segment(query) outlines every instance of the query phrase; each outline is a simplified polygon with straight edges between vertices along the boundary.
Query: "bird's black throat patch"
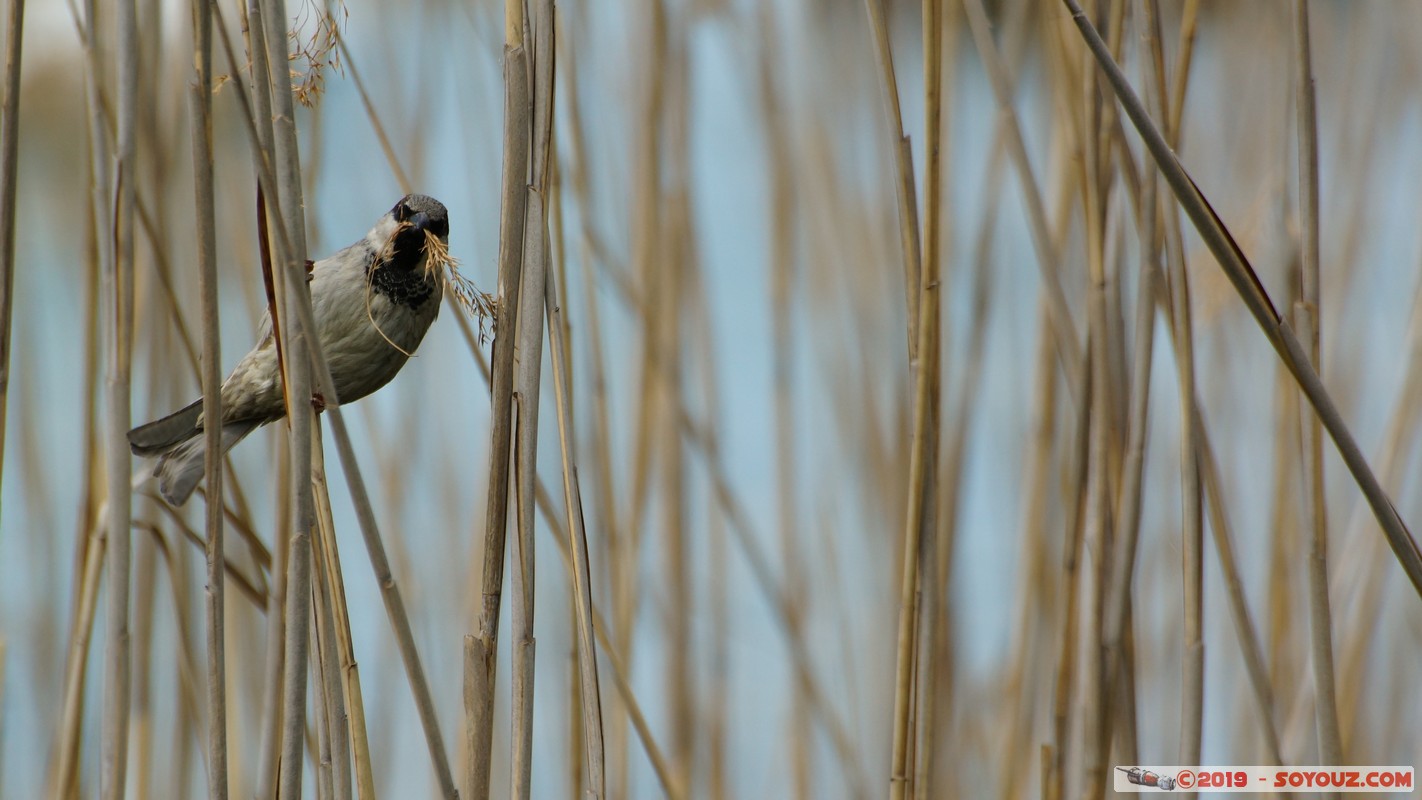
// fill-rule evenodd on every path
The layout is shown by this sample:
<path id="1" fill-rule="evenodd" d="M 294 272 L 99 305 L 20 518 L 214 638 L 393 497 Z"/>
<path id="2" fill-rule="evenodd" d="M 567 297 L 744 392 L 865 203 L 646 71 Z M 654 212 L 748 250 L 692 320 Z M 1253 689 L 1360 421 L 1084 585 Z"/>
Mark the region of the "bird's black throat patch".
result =
<path id="1" fill-rule="evenodd" d="M 423 270 L 400 266 L 390 261 L 382 261 L 371 259 L 367 272 L 367 280 L 372 290 L 384 296 L 393 303 L 416 309 L 424 303 L 433 292 L 434 284 L 423 275 Z"/>

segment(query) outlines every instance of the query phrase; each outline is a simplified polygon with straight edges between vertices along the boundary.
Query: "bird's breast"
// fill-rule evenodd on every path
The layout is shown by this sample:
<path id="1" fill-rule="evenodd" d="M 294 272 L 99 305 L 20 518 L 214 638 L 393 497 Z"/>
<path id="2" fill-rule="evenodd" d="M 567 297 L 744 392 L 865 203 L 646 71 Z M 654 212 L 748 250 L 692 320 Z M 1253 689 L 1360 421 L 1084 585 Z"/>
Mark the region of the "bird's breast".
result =
<path id="1" fill-rule="evenodd" d="M 383 269 L 371 270 L 369 278 L 359 269 L 320 270 L 319 264 L 311 282 L 313 307 L 322 345 L 341 403 L 357 400 L 379 389 L 392 379 L 419 345 L 436 315 L 442 296 L 442 290 L 438 283 L 425 281 L 416 275 L 394 276 L 411 280 L 387 281 L 387 291 L 381 291 L 376 283 Z"/>

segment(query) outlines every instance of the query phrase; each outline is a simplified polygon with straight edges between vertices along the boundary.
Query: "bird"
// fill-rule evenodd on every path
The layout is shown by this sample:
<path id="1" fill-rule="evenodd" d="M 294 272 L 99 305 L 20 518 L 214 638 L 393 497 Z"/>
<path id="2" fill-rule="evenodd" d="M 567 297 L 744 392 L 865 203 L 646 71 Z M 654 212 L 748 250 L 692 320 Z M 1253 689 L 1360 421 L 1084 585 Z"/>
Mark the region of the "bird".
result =
<path id="1" fill-rule="evenodd" d="M 308 280 L 315 325 L 339 402 L 346 403 L 366 397 L 391 381 L 418 346 L 437 315 L 444 290 L 437 270 L 428 268 L 431 233 L 447 248 L 449 231 L 447 208 L 437 200 L 423 194 L 408 194 L 382 216 L 361 240 L 309 266 Z M 259 343 L 240 360 L 221 386 L 221 449 L 224 454 L 256 429 L 286 416 L 281 375 L 269 312 L 264 316 Z M 130 430 L 127 435 L 133 455 L 158 459 L 153 472 L 161 497 L 176 507 L 188 501 L 204 474 L 205 440 L 202 398 L 178 411 Z M 324 407 L 325 399 L 316 394 L 311 400 L 318 410 Z"/>

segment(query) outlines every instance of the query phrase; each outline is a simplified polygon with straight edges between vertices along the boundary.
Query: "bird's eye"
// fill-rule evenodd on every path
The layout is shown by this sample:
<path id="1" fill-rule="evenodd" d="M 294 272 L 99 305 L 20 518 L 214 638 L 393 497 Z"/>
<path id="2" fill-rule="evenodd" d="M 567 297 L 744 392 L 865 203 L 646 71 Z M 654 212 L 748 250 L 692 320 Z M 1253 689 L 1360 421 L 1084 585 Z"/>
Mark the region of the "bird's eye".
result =
<path id="1" fill-rule="evenodd" d="M 411 209 L 403 202 L 398 203 L 393 210 L 394 215 L 397 222 L 405 222 L 411 215 Z"/>

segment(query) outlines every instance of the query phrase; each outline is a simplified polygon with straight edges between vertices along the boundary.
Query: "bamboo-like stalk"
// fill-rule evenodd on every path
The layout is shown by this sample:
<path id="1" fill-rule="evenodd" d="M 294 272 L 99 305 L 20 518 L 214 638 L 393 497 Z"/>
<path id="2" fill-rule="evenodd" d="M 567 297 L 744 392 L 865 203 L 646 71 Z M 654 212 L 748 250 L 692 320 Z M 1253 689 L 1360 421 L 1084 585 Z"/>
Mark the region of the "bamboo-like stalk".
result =
<path id="1" fill-rule="evenodd" d="M 941 81 L 942 30 L 940 0 L 923 0 L 924 34 L 926 156 L 924 160 L 924 203 L 923 260 L 919 287 L 918 374 L 915 388 L 907 508 L 904 531 L 899 608 L 892 753 L 890 768 L 890 798 L 900 800 L 912 795 L 910 755 L 914 748 L 912 737 L 914 667 L 917 661 L 921 585 L 923 580 L 922 554 L 931 533 L 936 501 L 936 466 L 939 455 L 940 372 L 941 368 L 939 307 L 941 300 L 939 277 L 941 176 L 938 146 L 940 139 L 942 86 Z"/>
<path id="2" fill-rule="evenodd" d="M 712 800 L 726 800 L 730 795 L 730 731 L 732 723 L 730 677 L 731 622 L 727 526 L 724 513 L 714 505 L 708 514 L 709 563 L 706 568 L 709 597 L 711 644 L 708 660 L 708 701 L 709 718 L 706 722 L 707 763 L 706 796 Z M 700 299 L 694 306 L 694 327 L 690 337 L 697 345 L 701 385 L 706 402 L 707 428 L 714 431 L 722 417 L 717 389 L 721 384 L 715 361 L 715 339 L 711 331 L 710 310 L 703 269 L 692 270 L 690 297 Z"/>
<path id="3" fill-rule="evenodd" d="M 895 185 L 901 246 L 905 267 L 905 297 L 908 314 L 907 342 L 911 365 L 917 365 L 918 327 L 921 312 L 918 303 L 917 288 L 921 285 L 920 274 L 922 257 L 919 218 L 909 136 L 905 134 L 884 0 L 864 0 L 874 38 L 875 55 L 879 68 L 894 149 L 897 179 Z"/>
<path id="4" fill-rule="evenodd" d="M 487 794 L 487 785 L 479 787 L 475 766 L 475 755 L 478 745 L 474 721 L 484 692 L 480 689 L 480 680 L 484 673 L 484 666 L 479 647 L 479 640 L 473 635 L 466 634 L 463 639 L 462 682 L 462 700 L 465 723 L 463 727 L 464 765 L 461 788 L 463 796 L 468 799 Z"/>
<path id="5" fill-rule="evenodd" d="M 1167 263 L 1167 279 L 1169 284 L 1181 406 L 1181 416 L 1182 542 L 1184 656 L 1182 670 L 1180 763 L 1200 764 L 1203 731 L 1204 687 L 1203 512 L 1197 440 L 1196 388 L 1193 343 L 1194 339 L 1189 284 L 1183 257 L 1171 257 Z"/>
<path id="6" fill-rule="evenodd" d="M 211 87 L 212 81 L 212 37 L 210 4 L 201 0 L 194 0 L 192 9 L 195 51 L 193 84 L 189 100 L 192 140 L 203 344 L 202 377 L 204 419 L 221 420 L 221 366 L 216 255 L 216 214 L 214 206 Z M 223 462 L 220 424 L 205 425 L 206 543 L 207 573 L 205 590 L 207 625 L 207 647 L 208 793 L 210 800 L 226 800 L 229 788 L 227 746 L 225 619 L 225 550 L 223 540 Z"/>
<path id="7" fill-rule="evenodd" d="M 313 669 L 319 680 L 319 703 L 322 710 L 329 764 L 324 758 L 319 766 L 330 773 L 332 797 L 348 800 L 352 797 L 352 734 L 353 720 L 349 717 L 342 656 L 338 650 L 342 635 L 339 631 L 337 606 L 342 622 L 346 621 L 343 582 L 339 580 L 339 555 L 335 551 L 335 526 L 325 468 L 324 455 L 320 438 L 312 439 L 312 479 L 317 523 L 313 530 L 313 641 L 317 648 Z M 365 769 L 369 770 L 369 754 L 367 749 Z"/>
<path id="8" fill-rule="evenodd" d="M 591 388 L 592 423 L 590 427 L 590 450 L 594 462 L 590 477 L 593 486 L 594 530 L 601 531 L 605 549 L 602 564 L 608 576 L 618 561 L 618 552 L 629 539 L 621 529 L 614 487 L 610 425 L 601 317 L 595 291 L 583 291 L 587 355 L 584 366 Z M 573 39 L 565 33 L 561 25 L 557 37 L 560 64 L 570 65 L 558 72 L 564 83 L 562 94 L 568 123 L 559 131 L 565 134 L 572 156 L 567 170 L 575 200 L 583 208 L 592 208 L 588 158 L 585 147 L 575 68 L 571 68 Z M 612 752 L 614 776 L 624 774 L 627 751 L 627 720 L 624 714 L 610 714 L 605 719 L 605 749 Z M 593 280 L 593 231 L 589 215 L 580 214 L 579 243 L 585 283 L 591 287 Z M 623 631 L 623 636 L 630 636 L 631 631 Z"/>
<path id="9" fill-rule="evenodd" d="M 664 632 L 669 650 L 665 665 L 666 708 L 670 727 L 670 748 L 679 785 L 690 786 L 697 771 L 700 732 L 696 720 L 698 685 L 701 679 L 697 656 L 698 642 L 692 631 L 697 608 L 698 573 L 693 567 L 686 447 L 670 409 L 684 405 L 686 373 L 683 363 L 686 336 L 683 323 L 688 265 L 695 263 L 695 224 L 689 199 L 691 94 L 688 40 L 672 9 L 662 2 L 665 50 L 665 93 L 660 118 L 649 116 L 648 135 L 658 135 L 652 125 L 658 124 L 665 138 L 659 170 L 666 185 L 659 199 L 646 204 L 662 206 L 643 213 L 650 224 L 645 239 L 654 246 L 640 268 L 653 300 L 647 352 L 653 368 L 648 377 L 656 415 L 641 427 L 653 437 L 649 453 L 655 461 L 662 498 L 660 523 L 633 529 L 638 540 L 648 527 L 661 532 L 662 561 L 658 572 L 667 596 Z"/>
<path id="10" fill-rule="evenodd" d="M 134 543 L 134 595 L 132 604 L 133 680 L 131 741 L 132 787 L 136 797 L 151 797 L 154 793 L 154 683 L 153 678 L 156 596 L 156 549 L 146 537 L 137 537 Z M 180 724 L 174 734 L 187 734 L 186 738 L 192 738 L 192 729 L 184 730 Z"/>
<path id="11" fill-rule="evenodd" d="M 1176 362 L 1181 410 L 1181 460 L 1183 604 L 1184 655 L 1182 674 L 1180 763 L 1199 763 L 1203 726 L 1204 685 L 1203 514 L 1199 420 L 1195 374 L 1194 339 L 1189 281 L 1186 271 L 1177 215 L 1170 208 L 1164 214 L 1166 249 L 1166 271 L 1172 339 L 1176 349 Z M 1162 91 L 1164 77 L 1160 70 L 1159 37 L 1152 34 L 1151 41 L 1154 48 L 1147 62 L 1157 113 L 1165 118 L 1166 99 Z M 1158 23 L 1158 14 L 1151 13 L 1151 18 Z"/>
<path id="12" fill-rule="evenodd" d="M 607 658 L 610 673 L 619 698 L 627 707 L 628 714 L 664 791 L 673 800 L 683 797 L 685 791 L 675 779 L 667 759 L 653 736 L 648 722 L 628 682 L 626 665 L 618 656 L 615 642 L 608 631 L 611 627 L 594 601 L 591 606 L 594 633 Z M 486 691 L 480 684 L 486 674 L 484 668 L 485 660 L 478 637 L 465 636 L 465 674 L 464 681 L 466 718 L 472 718 L 477 699 L 484 697 Z M 568 548 L 572 538 L 562 530 L 561 521 L 550 494 L 539 479 L 535 484 L 535 498 L 540 512 L 573 580 L 574 560 Z M 476 746 L 476 729 L 466 725 L 466 746 Z M 475 359 L 482 359 L 482 355 L 475 346 L 475 340 L 471 337 L 467 340 Z M 472 758 L 466 779 L 476 778 Z M 857 790 L 856 797 L 866 797 L 866 792 Z M 470 792 L 471 796 L 480 796 L 477 788 Z M 823 698 L 818 694 L 811 694 L 818 702 Z M 837 742 L 844 738 L 842 732 L 835 737 Z M 488 372 L 483 372 L 485 379 L 489 380 Z M 726 492 L 723 484 L 718 490 Z"/>
<path id="13" fill-rule="evenodd" d="M 437 780 L 443 797 L 452 799 L 458 797 L 442 734 L 439 728 L 433 697 L 422 667 L 405 604 L 390 566 L 368 494 L 358 468 L 353 447 L 342 415 L 338 409 L 328 409 L 331 432 L 350 491 L 358 522 L 377 583 L 380 589 L 404 668 L 413 693 Z"/>
<path id="14" fill-rule="evenodd" d="M 18 174 L 19 109 L 24 12 L 25 0 L 8 0 L 6 16 L 7 29 L 4 48 L 4 78 L 3 95 L 0 99 L 0 479 L 4 473 L 5 435 L 9 391 L 10 361 L 15 259 L 16 205 Z"/>
<path id="15" fill-rule="evenodd" d="M 1112 512 L 1114 472 L 1111 463 L 1116 460 L 1114 390 L 1112 377 L 1114 344 L 1108 308 L 1110 290 L 1106 258 L 1108 188 L 1102 182 L 1107 156 L 1102 145 L 1105 132 L 1097 98 L 1095 72 L 1087 69 L 1080 99 L 1085 103 L 1081 132 L 1084 153 L 1079 175 L 1086 244 L 1088 345 L 1092 350 L 1089 373 L 1092 384 L 1091 423 L 1088 447 L 1085 549 L 1091 556 L 1089 575 L 1083 576 L 1086 609 L 1082 623 L 1082 656 L 1078 720 L 1080 759 L 1080 780 L 1072 792 L 1081 797 L 1098 797 L 1103 795 L 1110 737 L 1110 719 L 1107 710 L 1111 695 L 1106 640 L 1103 629 L 1116 524 Z"/>
<path id="16" fill-rule="evenodd" d="M 325 629 L 322 609 L 324 602 L 318 556 L 313 556 L 312 585 L 313 595 L 311 608 L 313 616 L 310 632 L 312 639 L 310 648 L 313 655 L 310 665 L 310 680 L 316 685 L 310 696 L 311 714 L 307 730 L 315 735 L 315 746 L 308 745 L 314 767 L 317 800 L 336 800 L 336 783 L 333 735 L 338 725 L 335 710 L 330 707 L 331 686 L 335 678 L 330 672 L 330 665 L 325 657 L 329 642 L 329 631 Z M 319 540 L 319 535 L 313 535 L 313 548 Z"/>
<path id="17" fill-rule="evenodd" d="M 557 298 L 557 287 L 551 280 L 547 287 L 546 302 L 560 446 L 569 542 L 573 563 L 573 594 L 577 631 L 578 693 L 581 699 L 583 730 L 588 787 L 587 795 L 601 799 L 606 793 L 601 702 L 596 653 L 593 633 L 591 572 L 578 475 L 570 440 L 572 432 L 572 417 L 568 395 L 565 355 L 564 329 L 559 322 L 561 312 Z"/>
<path id="18" fill-rule="evenodd" d="M 95 530 L 83 538 L 87 544 L 83 565 L 83 577 L 80 584 L 73 624 L 67 644 L 63 700 L 56 757 L 51 760 L 57 765 L 50 784 L 55 790 L 53 796 L 67 799 L 77 795 L 79 785 L 78 764 L 88 658 L 97 606 L 98 589 L 107 552 L 108 539 L 100 533 L 103 515 L 102 508 L 95 522 Z"/>
<path id="19" fill-rule="evenodd" d="M 545 202 L 549 184 L 552 129 L 555 49 L 552 1 L 542 0 L 536 15 L 533 58 L 532 177 L 527 196 L 517 334 L 519 360 L 515 382 L 518 405 L 514 462 L 516 486 L 518 540 L 515 603 L 511 614 L 514 666 L 513 674 L 512 797 L 526 800 L 531 796 L 533 746 L 535 573 L 534 514 L 542 356 L 546 280 L 549 272 L 548 231 Z"/>
<path id="20" fill-rule="evenodd" d="M 1345 764 L 1338 718 L 1333 649 L 1332 612 L 1329 596 L 1328 531 L 1324 473 L 1322 433 L 1318 417 L 1310 416 L 1301 425 L 1305 485 L 1304 517 L 1311 535 L 1308 555 L 1310 642 L 1320 762 L 1327 764 Z M 1307 0 L 1294 0 L 1293 7 L 1296 70 L 1296 107 L 1298 118 L 1299 208 L 1302 243 L 1302 287 L 1300 303 L 1293 311 L 1313 369 L 1321 373 L 1321 315 L 1318 148 L 1316 110 Z"/>
<path id="21" fill-rule="evenodd" d="M 1044 756 L 1043 792 L 1045 800 L 1060 800 L 1068 774 L 1067 769 L 1076 748 L 1069 736 L 1072 724 L 1071 705 L 1071 689 L 1076 682 L 1081 583 L 1079 575 L 1082 560 L 1087 500 L 1087 477 L 1094 382 L 1090 380 L 1090 360 L 1093 352 L 1088 348 L 1079 373 L 1066 379 L 1078 383 L 1074 394 L 1082 399 L 1076 410 L 1071 448 L 1065 481 L 1068 497 L 1065 519 L 1067 526 L 1067 541 L 1063 552 L 1062 581 L 1066 596 L 1062 604 L 1058 655 L 1056 664 L 1052 708 L 1052 742 Z M 1042 312 L 1048 314 L 1044 298 Z"/>
<path id="22" fill-rule="evenodd" d="M 1388 542 L 1415 591 L 1422 595 L 1422 554 L 1388 496 L 1373 473 L 1317 372 L 1309 364 L 1306 351 L 1289 324 L 1277 311 L 1254 270 L 1217 215 L 1176 158 L 1086 16 L 1074 0 L 1063 0 L 1089 48 L 1106 74 L 1115 93 L 1195 227 L 1313 407 L 1368 502 Z"/>
<path id="23" fill-rule="evenodd" d="M 1036 633 L 1044 629 L 1045 598 L 1050 596 L 1047 526 L 1050 462 L 1057 424 L 1057 386 L 1054 348 L 1050 341 L 1050 328 L 1042 325 L 1035 350 L 1033 378 L 1038 388 L 1034 396 L 1030 436 L 1025 457 L 1029 460 L 1021 503 L 1021 540 L 1028 559 L 1020 580 L 1015 617 L 1017 621 L 1011 666 L 1004 689 L 1004 696 L 1016 699 L 1016 707 L 1008 730 L 1006 751 L 1019 756 L 1022 760 L 1005 759 L 1000 763 L 1003 797 L 1023 797 L 1026 771 L 1011 765 L 1030 762 L 1040 746 L 1034 742 L 1028 744 L 1026 732 L 1032 730 L 1036 707 L 1032 693 L 1024 689 L 1035 684 L 1033 673 L 1043 669 L 1032 656 L 1034 648 L 1040 647 Z M 1042 798 L 1049 797 L 1051 774 L 1042 774 Z M 1043 768 L 1054 769 L 1055 759 L 1045 757 L 1049 747 L 1041 747 Z"/>
<path id="24" fill-rule="evenodd" d="M 179 721 L 179 731 L 188 730 L 198 739 L 199 753 L 205 762 L 202 737 L 203 702 L 198 689 L 197 648 L 193 641 L 193 628 L 190 611 L 184 601 L 190 596 L 186 574 L 179 564 L 175 563 L 174 553 L 158 527 L 136 521 L 134 529 L 147 529 L 163 562 L 171 583 L 174 602 L 173 611 L 178 642 L 177 667 L 178 679 L 176 703 L 189 719 Z M 175 776 L 184 775 L 184 769 L 179 762 L 174 771 Z"/>
<path id="25" fill-rule="evenodd" d="M 130 423 L 130 362 L 133 298 L 135 163 L 137 141 L 138 63 L 138 27 L 134 0 L 119 0 L 116 19 L 117 119 L 112 186 L 106 181 L 95 186 L 96 193 L 111 193 L 112 203 L 99 206 L 112 209 L 112 217 L 100 212 L 97 216 L 101 225 L 111 224 L 112 249 L 105 262 L 104 279 L 108 342 L 105 376 L 105 460 L 108 495 L 107 533 L 109 537 L 104 702 L 100 795 L 106 800 L 122 800 L 126 792 L 131 675 L 129 616 L 131 565 L 131 463 L 126 436 Z M 102 127 L 101 117 L 92 122 Z"/>
<path id="26" fill-rule="evenodd" d="M 276 191 L 268 200 L 275 200 L 279 233 L 276 262 L 280 272 L 274 279 L 285 288 L 285 298 L 276 304 L 273 321 L 284 333 L 278 344 L 285 354 L 283 384 L 288 406 L 290 481 L 293 502 L 287 568 L 284 675 L 282 701 L 282 739 L 278 789 L 281 797 L 299 800 L 302 791 L 303 753 L 311 622 L 311 535 L 316 523 L 312 485 L 312 438 L 319 435 L 309 403 L 314 385 L 331 405 L 338 403 L 327 372 L 320 367 L 321 380 L 314 381 L 310 352 L 319 355 L 319 340 L 313 323 L 305 276 L 306 246 L 300 163 L 295 128 L 294 100 L 287 76 L 285 0 L 264 0 L 263 11 L 267 52 L 254 54 L 256 58 L 265 58 L 272 80 L 270 88 L 258 87 L 256 92 L 271 91 L 273 148 L 267 159 L 275 167 Z"/>
<path id="27" fill-rule="evenodd" d="M 537 191 L 529 190 L 527 203 L 528 223 L 525 229 L 523 280 L 520 314 L 519 349 L 521 357 L 517 378 L 518 414 L 515 461 L 518 507 L 518 572 L 516 576 L 515 604 L 512 616 L 514 659 L 513 797 L 528 800 L 531 793 L 531 768 L 533 733 L 533 663 L 534 561 L 533 538 L 538 414 L 543 332 L 541 301 L 547 264 L 545 241 L 546 225 L 542 197 Z"/>
<path id="28" fill-rule="evenodd" d="M 687 789 L 678 781 L 669 760 L 657 743 L 646 717 L 630 685 L 628 667 L 618 655 L 613 638 L 608 632 L 610 625 L 600 609 L 594 601 L 590 606 L 594 633 L 605 654 L 609 673 L 619 697 L 627 708 L 628 715 L 657 777 L 663 793 L 671 800 L 678 800 L 686 796 Z M 561 528 L 561 523 L 550 495 L 540 483 L 537 487 L 538 507 L 572 581 L 577 568 L 569 547 L 572 540 Z"/>
<path id="29" fill-rule="evenodd" d="M 482 663 L 482 674 L 474 677 L 479 699 L 473 706 L 474 716 L 465 722 L 474 732 L 473 750 L 467 755 L 471 762 L 471 798 L 489 797 L 492 760 L 495 672 L 507 533 L 515 344 L 518 334 L 528 172 L 532 127 L 532 109 L 524 35 L 522 0 L 505 0 L 503 171 L 500 210 L 498 301 L 500 311 L 493 340 L 491 399 L 491 442 L 482 567 L 482 599 L 478 627 L 477 656 Z"/>
<path id="30" fill-rule="evenodd" d="M 284 610 L 287 596 L 289 537 L 283 537 L 274 546 L 276 557 L 272 566 L 273 588 L 268 599 L 264 685 L 262 708 L 262 738 L 259 753 L 257 789 L 260 798 L 276 796 L 283 733 L 280 701 L 283 696 L 287 654 Z M 253 159 L 258 165 L 257 223 L 260 235 L 266 232 L 267 212 L 263 201 L 272 193 L 262 185 L 271 174 L 269 156 L 274 150 L 271 125 L 272 113 L 263 4 L 263 0 L 246 0 L 247 63 L 250 67 L 250 93 L 238 90 L 239 99 L 250 112 Z M 232 49 L 221 20 L 220 6 L 213 6 L 231 74 L 241 75 L 243 70 Z M 259 252 L 267 276 L 271 275 L 270 260 L 273 252 L 263 236 L 259 236 Z M 280 330 L 283 321 L 272 308 L 273 330 Z"/>
<path id="31" fill-rule="evenodd" d="M 330 506 L 328 502 L 321 507 L 322 516 L 317 538 L 318 574 L 323 576 L 323 591 L 329 595 L 331 607 L 331 627 L 339 653 L 339 669 L 345 709 L 349 720 L 351 759 L 355 774 L 356 794 L 363 800 L 373 800 L 375 793 L 374 781 L 359 669 L 355 659 L 339 552 L 333 524 L 328 524 Z"/>
<path id="32" fill-rule="evenodd" d="M 1111 563 L 1101 641 L 1106 651 L 1107 691 L 1109 695 L 1119 676 L 1127 618 L 1131 605 L 1131 592 L 1141 521 L 1145 453 L 1148 437 L 1150 382 L 1153 360 L 1157 282 L 1160 269 L 1157 227 L 1158 212 L 1156 173 L 1150 170 L 1144 177 L 1142 211 L 1140 215 L 1141 251 L 1134 331 L 1135 351 L 1131 369 L 1127 437 L 1121 488 L 1116 509 L 1117 536 Z M 1151 3 L 1147 2 L 1147 19 L 1151 17 Z"/>

